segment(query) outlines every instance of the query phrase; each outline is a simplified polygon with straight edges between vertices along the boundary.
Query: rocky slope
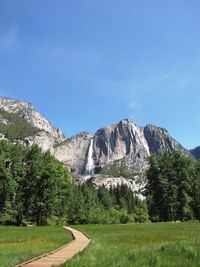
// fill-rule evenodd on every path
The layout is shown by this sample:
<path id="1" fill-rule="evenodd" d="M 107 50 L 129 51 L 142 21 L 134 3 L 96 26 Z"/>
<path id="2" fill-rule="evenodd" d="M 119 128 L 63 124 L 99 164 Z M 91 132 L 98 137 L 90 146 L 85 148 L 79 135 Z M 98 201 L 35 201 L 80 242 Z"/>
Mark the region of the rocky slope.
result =
<path id="1" fill-rule="evenodd" d="M 200 146 L 199 146 L 195 148 L 191 150 L 190 149 L 190 153 L 197 159 L 200 159 Z"/>
<path id="2" fill-rule="evenodd" d="M 26 144 L 37 144 L 43 148 L 45 150 L 49 149 L 53 151 L 54 144 L 55 145 L 64 141 L 66 139 L 65 138 L 61 130 L 57 128 L 54 128 L 49 121 L 38 112 L 34 109 L 33 105 L 24 101 L 7 98 L 0 98 L 0 109 L 2 109 L 10 113 L 14 113 L 16 114 L 35 127 L 41 130 L 41 131 L 30 137 L 26 138 Z"/>
<path id="3" fill-rule="evenodd" d="M 57 159 L 65 163 L 65 164 L 71 171 L 72 172 L 79 174 L 84 174 L 87 161 L 87 156 L 90 142 L 92 138 L 91 134 L 85 132 L 81 132 L 81 133 L 73 137 L 66 139 L 61 143 L 54 147 L 54 154 Z"/>
<path id="4" fill-rule="evenodd" d="M 148 144 L 145 138 L 143 133 L 143 129 L 140 129 L 132 120 L 126 119 L 119 122 L 118 124 L 109 126 L 101 129 L 96 132 L 94 136 L 94 157 L 96 164 L 102 166 L 107 164 L 113 161 L 121 159 L 131 154 L 138 155 L 138 158 L 146 157 L 150 155 Z"/>
<path id="5" fill-rule="evenodd" d="M 148 145 L 150 153 L 151 154 L 155 153 L 162 154 L 166 151 L 172 152 L 173 151 L 181 151 L 183 154 L 190 155 L 190 152 L 185 149 L 181 144 L 171 137 L 169 133 L 166 129 L 154 126 L 149 124 L 150 125 L 145 126 L 143 130 L 145 139 L 147 140 Z"/>
<path id="6" fill-rule="evenodd" d="M 143 189 L 145 186 L 145 182 L 144 180 L 142 184 L 138 184 L 136 180 L 131 179 L 127 179 L 123 177 L 111 177 L 107 175 L 98 175 L 98 174 L 91 178 L 91 183 L 97 188 L 104 185 L 106 188 L 115 187 L 118 185 L 122 185 L 123 184 L 128 186 L 140 199 L 144 199 L 143 194 Z"/>

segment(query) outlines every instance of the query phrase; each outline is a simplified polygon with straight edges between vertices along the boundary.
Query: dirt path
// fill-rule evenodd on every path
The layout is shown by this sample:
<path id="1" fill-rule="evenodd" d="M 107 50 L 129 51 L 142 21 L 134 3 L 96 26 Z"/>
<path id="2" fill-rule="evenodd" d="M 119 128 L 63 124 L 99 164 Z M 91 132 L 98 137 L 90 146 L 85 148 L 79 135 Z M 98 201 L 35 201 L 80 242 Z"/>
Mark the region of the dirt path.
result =
<path id="1" fill-rule="evenodd" d="M 27 262 L 18 265 L 15 267 L 47 267 L 56 266 L 61 264 L 71 259 L 73 256 L 82 251 L 87 247 L 91 240 L 82 233 L 81 232 L 70 227 L 63 227 L 67 230 L 71 232 L 75 239 L 71 241 L 71 242 L 64 246 L 52 252 L 42 255 Z"/>

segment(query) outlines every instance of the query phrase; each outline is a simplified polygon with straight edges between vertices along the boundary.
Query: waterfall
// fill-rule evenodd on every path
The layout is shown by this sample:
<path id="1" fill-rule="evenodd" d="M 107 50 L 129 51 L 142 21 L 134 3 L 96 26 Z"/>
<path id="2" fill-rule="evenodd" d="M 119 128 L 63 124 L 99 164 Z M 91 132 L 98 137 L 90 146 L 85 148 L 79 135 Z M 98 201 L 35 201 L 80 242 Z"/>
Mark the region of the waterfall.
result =
<path id="1" fill-rule="evenodd" d="M 86 177 L 90 178 L 94 173 L 94 167 L 93 152 L 93 143 L 94 141 L 92 137 L 89 147 L 87 159 L 86 170 L 86 175 L 87 175 Z"/>

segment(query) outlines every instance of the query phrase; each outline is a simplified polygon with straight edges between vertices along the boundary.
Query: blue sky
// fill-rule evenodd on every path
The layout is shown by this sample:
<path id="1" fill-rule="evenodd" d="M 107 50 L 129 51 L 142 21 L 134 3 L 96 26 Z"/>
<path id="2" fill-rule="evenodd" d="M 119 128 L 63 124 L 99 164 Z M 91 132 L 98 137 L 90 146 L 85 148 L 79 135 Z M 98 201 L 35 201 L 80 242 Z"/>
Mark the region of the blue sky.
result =
<path id="1" fill-rule="evenodd" d="M 133 118 L 140 127 L 150 123 L 168 129 L 171 135 L 188 148 L 192 148 L 200 144 L 199 134 L 200 130 L 200 33 L 200 2 L 196 0 L 170 0 L 166 1 L 154 0 L 75 0 L 71 1 L 65 0 L 0 0 L 0 95 L 26 100 L 30 102 L 56 126 L 61 128 L 68 137 L 82 131 L 96 132 L 95 130 L 106 125 L 117 122 L 123 118 Z"/>

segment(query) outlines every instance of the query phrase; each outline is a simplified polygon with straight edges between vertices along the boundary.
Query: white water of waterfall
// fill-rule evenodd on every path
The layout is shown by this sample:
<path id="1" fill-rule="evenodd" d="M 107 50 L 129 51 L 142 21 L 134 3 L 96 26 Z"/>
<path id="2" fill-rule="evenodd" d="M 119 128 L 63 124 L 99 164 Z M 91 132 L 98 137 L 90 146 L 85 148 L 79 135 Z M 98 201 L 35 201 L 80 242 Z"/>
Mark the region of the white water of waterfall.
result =
<path id="1" fill-rule="evenodd" d="M 93 141 L 94 141 L 92 137 L 89 147 L 87 160 L 86 169 L 86 179 L 89 179 L 94 173 L 94 167 L 93 152 Z"/>

